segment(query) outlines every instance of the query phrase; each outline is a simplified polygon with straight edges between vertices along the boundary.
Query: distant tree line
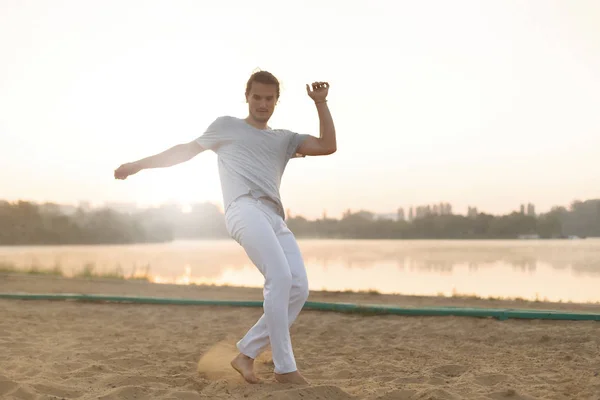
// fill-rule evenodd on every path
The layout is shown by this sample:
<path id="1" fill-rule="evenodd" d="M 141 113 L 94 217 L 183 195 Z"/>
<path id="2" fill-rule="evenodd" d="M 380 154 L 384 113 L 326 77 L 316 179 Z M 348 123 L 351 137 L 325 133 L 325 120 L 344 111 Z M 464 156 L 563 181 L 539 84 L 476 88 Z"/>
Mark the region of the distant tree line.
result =
<path id="1" fill-rule="evenodd" d="M 38 204 L 21 201 L 13 203 L 0 201 L 0 245 L 113 244 L 167 242 L 176 239 L 209 238 L 227 238 L 223 214 L 216 205 L 207 203 L 194 206 L 189 212 L 184 212 L 178 207 L 172 205 L 126 213 L 121 213 L 110 209 L 78 210 L 68 214 L 61 212 L 59 206 L 54 204 Z M 288 225 L 298 238 L 383 239 L 512 239 L 524 236 L 547 238 L 562 238 L 571 236 L 588 237 L 600 237 L 600 199 L 573 202 L 569 208 L 556 207 L 547 213 L 534 216 L 518 212 L 499 216 L 481 213 L 469 216 L 457 215 L 428 215 L 409 221 L 378 220 L 375 215 L 367 211 L 349 212 L 340 219 L 324 218 L 311 221 L 298 215 L 288 219 Z"/>
<path id="2" fill-rule="evenodd" d="M 496 216 L 484 213 L 468 216 L 451 214 L 443 215 L 429 215 L 413 219 L 412 221 L 397 221 L 377 219 L 375 215 L 367 211 L 346 214 L 342 219 L 329 219 L 325 218 L 314 221 L 309 221 L 300 216 L 289 219 L 287 223 L 291 230 L 299 237 L 354 239 L 513 239 L 521 237 L 562 238 L 571 236 L 588 237 L 600 237 L 600 200 L 590 200 L 583 202 L 575 201 L 568 210 L 564 207 L 555 207 L 550 212 L 536 216 L 516 212 L 506 215 Z"/>
<path id="3" fill-rule="evenodd" d="M 20 201 L 16 203 L 0 202 L 0 245 L 34 245 L 45 244 L 49 245 L 68 244 L 117 244 L 126 243 L 167 241 L 173 238 L 170 226 L 166 224 L 155 223 L 138 216 L 124 215 L 109 209 L 104 209 L 86 212 L 79 209 L 75 213 L 68 215 L 61 213 L 57 205 L 47 204 L 43 206 L 28 202 Z"/>

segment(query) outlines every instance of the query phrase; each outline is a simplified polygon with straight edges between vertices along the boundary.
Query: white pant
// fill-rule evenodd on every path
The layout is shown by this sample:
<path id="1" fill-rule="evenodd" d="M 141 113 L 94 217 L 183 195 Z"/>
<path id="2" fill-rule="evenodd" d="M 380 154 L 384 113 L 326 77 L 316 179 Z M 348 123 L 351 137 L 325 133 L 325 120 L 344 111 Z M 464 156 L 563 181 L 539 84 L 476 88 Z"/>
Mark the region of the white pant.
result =
<path id="1" fill-rule="evenodd" d="M 264 298 L 263 308 L 264 312 L 258 321 L 236 345 L 242 354 L 254 359 L 271 344 L 275 372 L 280 374 L 292 372 L 297 370 L 291 342 L 289 329 L 301 310 L 308 297 L 308 282 L 305 268 L 301 253 L 295 238 L 283 219 L 276 211 L 276 205 L 265 199 L 257 199 L 244 195 L 231 203 L 225 215 L 226 225 L 229 235 L 241 245 L 249 257 L 265 278 L 263 294 Z"/>

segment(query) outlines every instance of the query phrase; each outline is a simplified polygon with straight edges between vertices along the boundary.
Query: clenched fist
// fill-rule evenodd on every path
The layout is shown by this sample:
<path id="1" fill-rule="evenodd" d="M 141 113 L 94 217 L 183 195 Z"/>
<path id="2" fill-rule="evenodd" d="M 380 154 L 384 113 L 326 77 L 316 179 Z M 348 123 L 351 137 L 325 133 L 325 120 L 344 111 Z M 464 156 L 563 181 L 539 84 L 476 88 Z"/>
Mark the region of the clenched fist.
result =
<path id="1" fill-rule="evenodd" d="M 310 86 L 307 83 L 306 88 L 308 95 L 312 98 L 315 103 L 325 102 L 328 94 L 329 87 L 329 83 L 325 82 L 313 82 L 312 85 L 312 91 Z"/>
<path id="2" fill-rule="evenodd" d="M 133 175 L 139 172 L 142 168 L 136 163 L 126 163 L 117 168 L 114 172 L 114 175 L 115 179 L 119 179 L 123 180 L 127 178 L 128 176 Z"/>

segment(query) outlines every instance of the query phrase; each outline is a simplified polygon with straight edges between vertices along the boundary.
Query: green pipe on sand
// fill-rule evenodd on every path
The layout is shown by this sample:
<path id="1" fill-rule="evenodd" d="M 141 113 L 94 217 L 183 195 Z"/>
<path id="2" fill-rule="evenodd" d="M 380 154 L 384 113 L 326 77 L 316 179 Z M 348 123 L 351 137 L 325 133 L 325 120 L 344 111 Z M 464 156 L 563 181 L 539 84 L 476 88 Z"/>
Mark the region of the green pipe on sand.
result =
<path id="1" fill-rule="evenodd" d="M 600 314 L 544 310 L 471 308 L 449 307 L 403 307 L 380 305 L 368 305 L 344 303 L 306 302 L 304 309 L 378 315 L 386 314 L 416 316 L 455 316 L 478 317 L 493 317 L 503 321 L 510 318 L 519 319 L 574 320 L 587 320 L 600 321 Z M 37 300 L 65 300 L 152 304 L 175 305 L 200 305 L 246 307 L 263 307 L 263 301 L 204 300 L 200 299 L 166 298 L 125 296 L 82 294 L 34 294 L 12 293 L 0 293 L 0 299 Z"/>

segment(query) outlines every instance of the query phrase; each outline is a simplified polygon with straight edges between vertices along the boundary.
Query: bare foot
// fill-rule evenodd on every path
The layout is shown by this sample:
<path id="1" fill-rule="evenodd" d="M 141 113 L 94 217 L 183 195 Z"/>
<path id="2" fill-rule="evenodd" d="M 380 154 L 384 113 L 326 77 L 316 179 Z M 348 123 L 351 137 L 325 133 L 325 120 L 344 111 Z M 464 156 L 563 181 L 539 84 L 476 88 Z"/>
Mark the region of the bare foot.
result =
<path id="1" fill-rule="evenodd" d="M 286 383 L 306 385 L 308 384 L 308 381 L 298 372 L 300 371 L 294 371 L 294 372 L 283 374 L 279 374 L 275 373 L 275 379 L 280 383 Z"/>
<path id="2" fill-rule="evenodd" d="M 255 384 L 259 382 L 259 380 L 254 373 L 253 368 L 255 360 L 240 353 L 231 361 L 231 366 L 242 375 L 242 376 L 248 383 Z"/>

